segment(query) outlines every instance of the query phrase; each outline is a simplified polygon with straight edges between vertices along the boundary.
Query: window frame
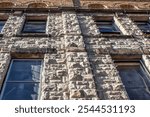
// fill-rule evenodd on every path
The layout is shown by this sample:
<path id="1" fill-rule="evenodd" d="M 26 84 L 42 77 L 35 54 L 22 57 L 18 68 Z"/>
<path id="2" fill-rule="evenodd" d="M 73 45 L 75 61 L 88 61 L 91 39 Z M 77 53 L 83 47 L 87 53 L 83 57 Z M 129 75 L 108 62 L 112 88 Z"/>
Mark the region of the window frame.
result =
<path id="1" fill-rule="evenodd" d="M 1 21 L 5 23 L 4 24 L 1 30 L 0 29 L 0 33 L 2 33 L 2 31 L 5 25 L 7 20 L 3 19 L 0 19 L 0 23 Z"/>
<path id="2" fill-rule="evenodd" d="M 145 75 L 146 78 L 147 76 L 147 78 L 150 82 L 150 73 L 146 66 L 144 64 L 142 60 L 134 60 L 136 61 L 132 60 L 128 61 L 130 60 L 121 60 L 123 61 L 119 60 L 115 60 L 114 62 L 116 66 L 117 71 L 119 72 L 118 68 L 123 68 L 121 67 L 129 68 L 130 66 L 134 68 L 135 66 L 135 68 L 139 67 Z M 127 93 L 128 98 L 131 100 L 127 91 L 126 88 L 125 89 Z M 124 86 L 125 87 L 126 87 L 123 82 L 121 77 L 120 74 L 119 75 Z"/>
<path id="3" fill-rule="evenodd" d="M 116 24 L 114 20 L 113 19 L 111 20 L 95 20 L 95 22 L 100 33 L 103 34 L 119 34 L 120 35 L 121 34 L 121 30 L 119 28 Z M 111 25 L 112 28 L 115 28 L 116 31 L 106 32 L 108 31 L 100 31 L 100 25 L 104 25 L 103 26 L 107 25 Z"/>
<path id="4" fill-rule="evenodd" d="M 145 34 L 150 34 L 150 21 L 148 20 L 144 20 L 136 21 L 137 20 L 134 21 L 138 28 Z M 141 29 L 139 25 L 138 27 L 139 24 L 137 23 L 143 23 L 147 24 L 147 25 L 149 28 L 149 32 L 146 31 Z"/>
<path id="5" fill-rule="evenodd" d="M 20 61 L 25 60 L 30 60 L 28 61 L 33 60 L 41 60 L 41 66 L 40 73 L 39 82 L 27 82 L 30 83 L 39 83 L 39 88 L 37 93 L 38 95 L 36 100 L 39 100 L 41 95 L 41 89 L 42 85 L 41 87 L 42 79 L 42 73 L 43 69 L 44 61 L 43 59 L 27 59 L 29 58 L 25 59 L 20 58 L 18 59 L 12 59 L 10 60 L 10 64 L 7 71 L 6 76 L 2 84 L 0 92 L 0 100 L 3 100 L 2 97 L 3 99 L 3 95 L 6 87 L 6 84 L 8 80 L 10 73 L 10 72 L 12 68 L 13 61 L 16 60 Z M 24 81 L 19 81 L 22 82 Z"/>
<path id="6" fill-rule="evenodd" d="M 36 19 L 38 20 L 34 19 L 36 20 L 32 19 L 25 19 L 25 21 L 22 28 L 21 33 L 25 34 L 29 34 L 27 33 L 32 34 L 46 34 L 47 20 L 45 19 Z M 36 32 L 24 31 L 25 27 L 27 23 L 28 22 L 34 22 L 32 23 L 37 22 L 45 22 L 45 27 L 44 32 Z"/>

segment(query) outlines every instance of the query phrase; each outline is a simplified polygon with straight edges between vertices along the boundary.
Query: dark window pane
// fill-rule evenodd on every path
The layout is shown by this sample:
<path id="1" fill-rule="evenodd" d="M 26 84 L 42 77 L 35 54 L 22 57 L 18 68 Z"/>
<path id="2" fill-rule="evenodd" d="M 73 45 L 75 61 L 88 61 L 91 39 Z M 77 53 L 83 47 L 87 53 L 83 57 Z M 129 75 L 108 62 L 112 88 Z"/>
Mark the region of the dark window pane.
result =
<path id="1" fill-rule="evenodd" d="M 0 21 L 0 32 L 2 31 L 4 24 L 5 26 L 5 21 Z"/>
<path id="2" fill-rule="evenodd" d="M 24 24 L 23 32 L 26 33 L 45 33 L 46 23 L 45 21 L 26 21 L 25 26 Z"/>
<path id="3" fill-rule="evenodd" d="M 99 28 L 99 31 L 102 33 L 119 33 L 120 31 L 118 28 L 114 23 L 115 22 L 106 22 L 102 21 L 98 21 L 96 22 Z"/>
<path id="4" fill-rule="evenodd" d="M 145 87 L 145 86 L 142 80 L 140 75 L 137 71 L 136 68 L 123 68 L 125 69 L 121 68 L 123 69 L 119 69 L 120 77 L 121 75 L 122 80 L 126 87 L 131 87 L 129 88 L 136 87 Z"/>
<path id="5" fill-rule="evenodd" d="M 2 99 L 5 100 L 33 100 L 37 99 L 38 93 L 39 84 L 37 83 L 6 83 L 6 85 L 4 93 Z"/>
<path id="6" fill-rule="evenodd" d="M 146 33 L 150 33 L 150 23 L 146 21 L 144 22 L 136 22 L 137 26 L 142 30 L 142 32 Z"/>
<path id="7" fill-rule="evenodd" d="M 16 59 L 11 61 L 11 65 L 9 69 L 9 71 L 7 75 L 7 78 L 5 82 L 3 92 L 2 99 L 9 100 L 7 99 L 16 100 L 33 100 L 37 99 L 38 95 L 38 92 L 40 80 L 41 68 L 42 60 L 35 60 L 27 59 L 23 60 L 19 59 Z"/>
<path id="8" fill-rule="evenodd" d="M 32 60 L 14 60 L 12 63 L 12 65 L 9 76 L 8 77 L 8 81 L 39 81 L 40 77 L 41 64 L 41 60 L 34 60 L 36 61 Z"/>
<path id="9" fill-rule="evenodd" d="M 126 88 L 128 94 L 131 100 L 150 100 L 150 92 L 148 91 L 144 88 L 134 88 L 136 89 L 132 88 Z"/>
<path id="10" fill-rule="evenodd" d="M 132 99 L 141 99 L 145 100 L 146 99 L 150 99 L 150 80 L 148 76 L 146 71 L 139 65 L 140 66 L 134 67 L 122 67 L 118 68 L 120 77 L 121 77 L 122 81 L 125 86 L 127 92 L 131 100 Z"/>

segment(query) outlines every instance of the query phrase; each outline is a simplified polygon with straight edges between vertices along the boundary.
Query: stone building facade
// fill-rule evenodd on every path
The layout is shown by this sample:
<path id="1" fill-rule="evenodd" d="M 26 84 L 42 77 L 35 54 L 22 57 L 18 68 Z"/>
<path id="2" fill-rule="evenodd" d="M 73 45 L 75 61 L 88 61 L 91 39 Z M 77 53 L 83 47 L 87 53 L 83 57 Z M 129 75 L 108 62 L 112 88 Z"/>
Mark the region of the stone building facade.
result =
<path id="1" fill-rule="evenodd" d="M 125 100 L 129 98 L 118 71 L 115 62 L 117 60 L 125 60 L 129 61 L 136 60 L 141 60 L 150 73 L 150 47 L 149 34 L 144 34 L 134 21 L 135 19 L 143 21 L 149 20 L 150 14 L 150 5 L 149 0 L 23 0 L 0 0 L 0 20 L 6 20 L 5 24 L 0 35 L 0 85 L 1 93 L 3 88 L 11 61 L 12 59 L 17 58 L 43 59 L 43 66 L 41 75 L 42 75 L 40 86 L 40 100 L 72 100 L 76 99 L 85 100 L 119 100 L 117 99 Z M 41 34 L 37 33 L 23 33 L 21 32 L 25 22 L 26 18 L 37 19 L 46 19 L 46 32 Z M 121 34 L 102 34 L 99 30 L 94 19 L 100 19 L 104 20 L 113 19 L 117 26 L 120 30 Z"/>

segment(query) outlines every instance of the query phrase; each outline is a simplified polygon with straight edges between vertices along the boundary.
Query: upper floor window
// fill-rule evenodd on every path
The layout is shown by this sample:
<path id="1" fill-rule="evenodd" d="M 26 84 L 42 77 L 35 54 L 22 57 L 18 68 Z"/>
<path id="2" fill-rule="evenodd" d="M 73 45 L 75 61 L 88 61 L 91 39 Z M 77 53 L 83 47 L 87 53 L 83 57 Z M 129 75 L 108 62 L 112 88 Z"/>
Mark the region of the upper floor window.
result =
<path id="1" fill-rule="evenodd" d="M 148 21 L 135 21 L 135 22 L 139 28 L 140 28 L 143 33 L 150 33 L 150 22 Z"/>
<path id="2" fill-rule="evenodd" d="M 41 72 L 42 60 L 34 59 L 13 59 L 11 62 L 11 64 L 8 71 L 1 94 L 1 99 L 6 100 L 33 100 L 38 99 L 39 93 L 39 88 Z"/>
<path id="3" fill-rule="evenodd" d="M 116 62 L 117 68 L 119 72 L 119 74 L 124 85 L 130 99 L 133 100 L 149 100 L 150 98 L 150 77 L 149 73 L 146 69 L 144 65 L 143 66 L 142 62 L 138 61 L 136 62 Z"/>
<path id="4" fill-rule="evenodd" d="M 114 34 L 120 34 L 120 30 L 119 29 L 114 22 L 115 21 L 105 21 L 97 20 L 96 23 L 98 27 L 100 32 L 103 33 L 114 33 L 112 34 L 116 33 Z"/>
<path id="5" fill-rule="evenodd" d="M 45 33 L 46 31 L 46 21 L 44 20 L 36 20 L 38 21 L 34 20 L 27 20 L 24 25 L 22 32 L 25 33 Z"/>
<path id="6" fill-rule="evenodd" d="M 6 21 L 2 21 L 1 19 L 0 24 L 0 32 L 1 32 L 4 26 Z"/>

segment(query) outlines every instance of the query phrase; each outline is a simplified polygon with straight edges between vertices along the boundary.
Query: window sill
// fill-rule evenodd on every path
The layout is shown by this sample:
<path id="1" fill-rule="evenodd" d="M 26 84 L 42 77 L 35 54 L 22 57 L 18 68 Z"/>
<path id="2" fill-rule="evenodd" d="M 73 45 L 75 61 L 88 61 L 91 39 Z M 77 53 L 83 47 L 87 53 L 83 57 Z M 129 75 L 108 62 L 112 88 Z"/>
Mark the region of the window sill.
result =
<path id="1" fill-rule="evenodd" d="M 133 35 L 129 35 L 117 34 L 113 35 L 115 34 L 105 34 L 91 35 L 84 35 L 84 34 L 82 35 L 86 38 L 103 38 L 101 37 L 108 38 L 118 38 L 116 39 L 125 38 L 125 39 L 128 38 L 134 38 Z"/>
<path id="2" fill-rule="evenodd" d="M 118 33 L 106 33 L 104 34 L 105 33 L 101 34 L 98 36 L 103 37 L 113 37 L 111 38 L 116 37 L 133 37 L 130 35 L 125 35 Z"/>
<path id="3" fill-rule="evenodd" d="M 50 35 L 49 34 L 41 33 L 23 33 L 19 34 L 13 36 L 20 37 L 50 37 Z"/>

